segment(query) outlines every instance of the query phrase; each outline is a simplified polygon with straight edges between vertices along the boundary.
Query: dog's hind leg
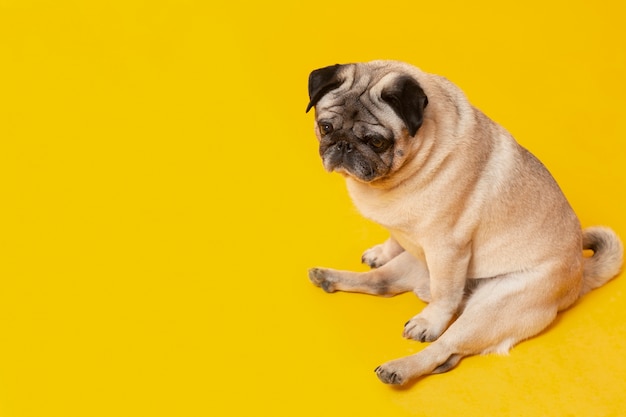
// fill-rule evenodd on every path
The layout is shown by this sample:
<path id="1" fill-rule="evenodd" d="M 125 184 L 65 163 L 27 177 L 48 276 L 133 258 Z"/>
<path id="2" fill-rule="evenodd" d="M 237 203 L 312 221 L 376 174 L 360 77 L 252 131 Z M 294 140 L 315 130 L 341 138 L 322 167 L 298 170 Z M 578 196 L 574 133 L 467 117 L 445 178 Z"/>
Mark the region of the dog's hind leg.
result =
<path id="1" fill-rule="evenodd" d="M 467 301 L 460 315 L 443 334 L 440 338 L 416 354 L 388 362 L 378 367 L 375 372 L 381 381 L 390 384 L 403 384 L 413 379 L 427 374 L 444 372 L 454 367 L 462 357 L 485 353 L 506 353 L 515 344 L 539 333 L 553 321 L 558 311 L 569 303 L 570 294 L 568 290 L 562 291 L 566 287 L 553 284 L 560 281 L 564 283 L 563 277 L 546 276 L 545 273 L 533 272 L 518 273 L 486 280 L 478 285 Z M 551 273 L 557 273 L 556 269 L 552 269 Z"/>

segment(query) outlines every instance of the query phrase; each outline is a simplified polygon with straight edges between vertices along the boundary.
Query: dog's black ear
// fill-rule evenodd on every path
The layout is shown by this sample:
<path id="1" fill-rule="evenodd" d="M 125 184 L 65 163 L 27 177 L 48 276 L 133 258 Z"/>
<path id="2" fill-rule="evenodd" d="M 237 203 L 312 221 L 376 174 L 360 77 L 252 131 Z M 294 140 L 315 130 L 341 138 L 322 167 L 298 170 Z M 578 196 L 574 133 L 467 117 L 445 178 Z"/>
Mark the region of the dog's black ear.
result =
<path id="1" fill-rule="evenodd" d="M 308 90 L 310 101 L 306 109 L 306 113 L 326 94 L 330 91 L 338 87 L 342 82 L 337 76 L 340 69 L 343 65 L 338 64 L 314 70 L 310 73 L 308 83 Z"/>
<path id="2" fill-rule="evenodd" d="M 428 103 L 428 98 L 419 84 L 412 77 L 404 76 L 399 78 L 390 86 L 384 89 L 381 94 L 381 98 L 390 106 L 406 125 L 411 136 L 415 136 L 423 121 L 424 110 Z"/>

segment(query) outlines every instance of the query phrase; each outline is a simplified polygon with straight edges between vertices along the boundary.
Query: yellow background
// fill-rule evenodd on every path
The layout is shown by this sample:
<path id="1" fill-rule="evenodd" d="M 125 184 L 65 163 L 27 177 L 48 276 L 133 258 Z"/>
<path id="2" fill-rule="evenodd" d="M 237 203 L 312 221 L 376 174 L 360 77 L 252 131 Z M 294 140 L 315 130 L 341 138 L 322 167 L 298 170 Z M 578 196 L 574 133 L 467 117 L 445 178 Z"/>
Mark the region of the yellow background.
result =
<path id="1" fill-rule="evenodd" d="M 622 416 L 626 414 L 626 278 L 622 276 L 584 298 L 543 334 L 514 348 L 510 355 L 467 358 L 451 373 L 424 378 L 406 390 L 381 385 L 372 370 L 383 361 L 419 351 L 423 345 L 402 339 L 402 324 L 424 306 L 411 293 L 388 299 L 352 294 L 325 294 L 307 281 L 307 268 L 317 266 L 361 269 L 360 252 L 387 237 L 385 231 L 361 218 L 349 202 L 341 177 L 323 172 L 312 130 L 313 116 L 306 113 L 308 72 L 324 65 L 382 58 L 400 59 L 448 77 L 464 89 L 472 102 L 509 130 L 550 168 L 585 225 L 606 224 L 626 238 L 626 3 L 619 1 L 354 1 L 78 1 L 0 0 L 0 417 L 109 416 Z"/>

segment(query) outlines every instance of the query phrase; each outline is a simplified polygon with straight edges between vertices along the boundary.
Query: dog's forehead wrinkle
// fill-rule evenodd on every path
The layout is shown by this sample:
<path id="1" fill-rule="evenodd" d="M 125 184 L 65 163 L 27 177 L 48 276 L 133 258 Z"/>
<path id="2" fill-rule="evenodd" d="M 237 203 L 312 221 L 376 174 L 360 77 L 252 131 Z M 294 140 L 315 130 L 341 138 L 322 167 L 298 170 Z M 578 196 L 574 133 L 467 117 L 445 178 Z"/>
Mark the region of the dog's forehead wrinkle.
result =
<path id="1" fill-rule="evenodd" d="M 362 117 L 371 118 L 372 114 L 368 108 L 367 91 L 362 92 L 364 93 L 353 92 L 344 95 L 344 100 L 342 105 L 344 109 L 344 113 L 350 118 L 355 119 L 358 117 Z"/>
<path id="2" fill-rule="evenodd" d="M 337 92 L 332 92 L 323 97 L 318 104 L 317 108 L 323 111 L 327 111 L 331 109 L 342 109 L 345 105 L 346 102 L 345 95 Z"/>
<path id="3" fill-rule="evenodd" d="M 357 70 L 360 69 L 355 67 L 355 70 L 353 74 L 354 79 L 353 86 L 352 90 L 359 91 L 366 91 L 369 87 L 372 78 L 372 74 L 366 70 L 365 72 Z"/>
<path id="4" fill-rule="evenodd" d="M 331 115 L 334 115 L 339 116 L 343 114 L 343 106 L 337 106 L 325 107 L 319 106 L 316 110 L 316 117 L 319 121 L 319 119 L 327 118 Z"/>
<path id="5" fill-rule="evenodd" d="M 332 120 L 335 125 L 335 129 L 345 129 L 350 130 L 359 137 L 362 138 L 371 132 L 379 134 L 388 139 L 393 138 L 393 132 L 389 129 L 385 127 L 381 121 L 381 117 L 373 111 L 367 92 L 363 93 L 356 92 L 342 93 L 344 94 L 337 93 L 328 99 L 328 104 L 324 103 L 319 106 L 320 110 L 318 119 Z"/>

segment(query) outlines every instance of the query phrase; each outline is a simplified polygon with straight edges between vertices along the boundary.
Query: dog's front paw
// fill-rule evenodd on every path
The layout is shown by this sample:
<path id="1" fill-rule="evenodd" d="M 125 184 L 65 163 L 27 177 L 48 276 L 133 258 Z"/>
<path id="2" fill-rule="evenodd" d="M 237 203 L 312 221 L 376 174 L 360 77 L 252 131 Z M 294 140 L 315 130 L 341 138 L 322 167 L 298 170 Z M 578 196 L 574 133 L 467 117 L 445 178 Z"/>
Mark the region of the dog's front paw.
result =
<path id="1" fill-rule="evenodd" d="M 367 265 L 371 268 L 376 268 L 380 267 L 389 261 L 388 257 L 384 255 L 383 244 L 380 244 L 366 250 L 363 254 L 361 258 L 361 262 Z"/>
<path id="2" fill-rule="evenodd" d="M 331 273 L 329 270 L 322 268 L 313 268 L 309 270 L 309 278 L 312 283 L 317 286 L 323 289 L 326 293 L 331 293 L 335 291 L 334 281 Z"/>
<path id="3" fill-rule="evenodd" d="M 422 342 L 431 342 L 439 338 L 445 329 L 445 327 L 431 322 L 425 318 L 422 314 L 418 314 L 406 323 L 404 328 L 403 335 L 406 339 L 411 339 Z"/>
<path id="4" fill-rule="evenodd" d="M 377 376 L 382 382 L 386 384 L 397 385 L 401 385 L 407 382 L 407 378 L 403 374 L 402 370 L 397 366 L 395 366 L 391 361 L 376 368 L 375 372 Z"/>

